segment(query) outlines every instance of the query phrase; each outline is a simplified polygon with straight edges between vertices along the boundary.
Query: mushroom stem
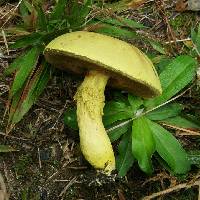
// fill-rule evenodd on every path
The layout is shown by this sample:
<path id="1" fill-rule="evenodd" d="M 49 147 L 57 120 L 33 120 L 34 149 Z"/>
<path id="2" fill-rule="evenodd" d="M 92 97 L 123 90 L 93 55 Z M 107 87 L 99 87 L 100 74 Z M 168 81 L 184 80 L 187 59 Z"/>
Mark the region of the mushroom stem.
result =
<path id="1" fill-rule="evenodd" d="M 83 82 L 79 87 L 76 93 L 74 98 L 77 102 L 77 117 L 79 129 L 80 141 L 81 150 L 86 160 L 93 166 L 97 169 L 101 169 L 108 173 L 115 169 L 115 160 L 113 151 L 111 143 L 103 125 L 102 120 L 104 103 L 105 99 L 104 93 L 105 87 L 109 78 L 109 76 L 102 73 L 98 71 L 92 70 L 86 76 Z"/>

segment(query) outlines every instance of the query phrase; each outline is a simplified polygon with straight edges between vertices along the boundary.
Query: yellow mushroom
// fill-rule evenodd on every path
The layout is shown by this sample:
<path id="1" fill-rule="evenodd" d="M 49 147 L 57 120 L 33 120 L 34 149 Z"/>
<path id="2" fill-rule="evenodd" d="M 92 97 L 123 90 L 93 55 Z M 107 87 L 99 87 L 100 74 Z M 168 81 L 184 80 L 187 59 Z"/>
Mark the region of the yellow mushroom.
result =
<path id="1" fill-rule="evenodd" d="M 77 103 L 77 118 L 79 127 L 80 143 L 81 149 L 84 156 L 89 163 L 97 169 L 101 169 L 108 173 L 115 169 L 115 158 L 111 143 L 103 125 L 102 120 L 104 103 L 105 99 L 104 94 L 105 87 L 107 83 L 112 87 L 123 89 L 145 98 L 153 97 L 161 94 L 162 92 L 159 79 L 155 69 L 151 61 L 137 48 L 121 40 L 97 33 L 82 31 L 78 31 L 76 32 L 68 33 L 60 36 L 49 43 L 44 52 L 45 57 L 48 62 L 61 69 L 70 71 L 81 75 L 85 75 L 85 79 L 78 89 L 74 98 Z"/>

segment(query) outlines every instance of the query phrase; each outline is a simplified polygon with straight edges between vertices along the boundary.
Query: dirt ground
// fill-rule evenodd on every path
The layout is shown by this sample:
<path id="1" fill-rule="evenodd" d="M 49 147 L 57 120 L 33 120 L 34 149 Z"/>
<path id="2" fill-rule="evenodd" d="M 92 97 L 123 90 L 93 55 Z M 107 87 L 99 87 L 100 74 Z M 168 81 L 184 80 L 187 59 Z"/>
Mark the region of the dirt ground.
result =
<path id="1" fill-rule="evenodd" d="M 5 132 L 7 120 L 6 105 L 9 90 L 13 77 L 3 77 L 3 70 L 11 63 L 14 58 L 20 53 L 12 50 L 8 56 L 5 39 L 0 36 L 0 133 L 0 145 L 10 145 L 15 150 L 8 153 L 0 153 L 0 171 L 3 177 L 0 176 L 0 191 L 4 196 L 8 195 L 10 200 L 55 200 L 59 199 L 68 200 L 137 200 L 141 199 L 186 200 L 195 200 L 200 199 L 199 188 L 199 168 L 193 167 L 190 173 L 186 176 L 176 177 L 170 174 L 154 161 L 155 170 L 153 175 L 148 176 L 141 172 L 136 164 L 128 173 L 126 177 L 122 178 L 117 177 L 117 173 L 113 172 L 112 176 L 107 176 L 96 171 L 84 160 L 80 150 L 78 132 L 66 127 L 63 122 L 63 112 L 69 107 L 74 105 L 73 96 L 79 83 L 76 77 L 70 77 L 66 74 L 59 71 L 56 74 L 50 81 L 44 92 L 36 103 L 20 123 L 6 136 Z M 191 27 L 196 27 L 200 19 L 200 13 L 192 11 L 177 12 L 175 1 L 166 1 L 148 1 L 137 9 L 129 9 L 120 13 L 120 15 L 127 16 L 151 27 L 148 33 L 150 37 L 167 42 L 187 38 L 190 34 Z M 16 6 L 16 2 L 9 3 L 4 1 L 0 7 L 0 26 L 5 23 L 5 28 L 14 26 L 16 22 L 14 17 L 9 18 L 6 14 L 12 7 Z M 184 146 L 188 148 L 192 147 L 199 148 L 199 138 L 185 136 L 179 138 Z M 182 45 L 172 43 L 171 48 L 171 55 L 182 51 Z M 191 91 L 185 94 L 179 101 L 189 105 L 191 93 Z M 193 110 L 200 106 L 198 102 L 193 102 Z M 116 141 L 114 145 L 115 150 L 118 144 Z M 12 42 L 12 38 L 9 38 L 9 42 Z"/>

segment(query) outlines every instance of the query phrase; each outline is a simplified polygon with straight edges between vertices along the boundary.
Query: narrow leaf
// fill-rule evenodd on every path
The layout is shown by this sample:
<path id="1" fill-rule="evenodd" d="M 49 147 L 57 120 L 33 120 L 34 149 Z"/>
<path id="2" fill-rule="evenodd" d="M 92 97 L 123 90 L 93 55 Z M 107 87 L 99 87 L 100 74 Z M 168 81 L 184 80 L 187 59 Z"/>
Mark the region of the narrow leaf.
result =
<path id="1" fill-rule="evenodd" d="M 159 42 L 155 41 L 149 40 L 149 42 L 154 49 L 160 53 L 165 55 L 166 54 L 165 50 L 161 45 Z"/>
<path id="2" fill-rule="evenodd" d="M 38 12 L 37 21 L 37 28 L 42 31 L 47 31 L 47 20 L 44 12 L 42 8 L 43 7 L 37 7 L 37 14 Z"/>
<path id="3" fill-rule="evenodd" d="M 16 92 L 20 89 L 21 89 L 29 75 L 34 68 L 36 66 L 37 62 L 40 52 L 40 51 L 37 47 L 33 47 L 23 58 L 23 60 L 19 60 L 22 62 L 20 64 L 18 59 L 17 65 L 22 64 L 17 72 L 11 88 L 10 93 L 10 97 L 14 96 Z"/>
<path id="4" fill-rule="evenodd" d="M 171 103 L 173 104 L 169 104 L 161 107 L 145 115 L 148 119 L 153 120 L 164 120 L 179 115 L 183 108 L 184 107 L 180 104 L 176 103 Z"/>
<path id="5" fill-rule="evenodd" d="M 127 30 L 128 29 L 118 27 L 116 26 L 112 26 L 107 24 L 103 24 L 103 25 L 99 27 L 101 28 L 95 30 L 95 32 L 96 32 L 107 35 L 115 37 L 130 39 L 133 39 L 137 37 L 137 36 L 136 32 Z"/>
<path id="6" fill-rule="evenodd" d="M 153 99 L 147 100 L 145 101 L 145 105 L 147 108 L 151 108 L 156 106 L 168 100 L 175 95 L 181 90 L 189 83 L 191 82 L 194 77 L 195 76 L 197 63 L 196 60 L 189 56 L 184 55 L 176 58 L 162 71 L 160 75 L 160 79 L 163 91 L 162 95 Z"/>
<path id="7" fill-rule="evenodd" d="M 42 63 L 33 76 L 30 81 L 26 86 L 23 92 L 19 104 L 18 102 L 18 106 L 12 118 L 12 124 L 15 124 L 20 121 L 23 117 L 28 111 L 31 107 L 37 100 L 44 89 L 45 88 L 50 76 L 50 69 L 46 62 Z"/>
<path id="8" fill-rule="evenodd" d="M 183 174 L 187 173 L 190 169 L 190 163 L 188 159 L 187 155 L 185 151 L 177 140 L 172 134 L 162 127 L 156 123 L 152 122 L 153 121 L 148 120 L 148 123 L 151 130 L 152 131 L 156 146 L 156 150 L 158 153 L 166 163 L 167 163 L 174 173 L 179 174 Z"/>
<path id="9" fill-rule="evenodd" d="M 28 50 L 30 51 L 26 51 L 26 52 L 15 59 L 4 72 L 4 73 L 6 76 L 11 74 L 17 70 L 19 70 L 20 67 L 24 65 L 24 64 L 28 58 L 26 57 L 29 57 L 32 53 L 33 49 Z"/>
<path id="10" fill-rule="evenodd" d="M 148 28 L 146 27 L 142 24 L 134 20 L 126 18 L 120 17 L 117 18 L 117 19 L 109 17 L 105 18 L 96 18 L 100 21 L 104 23 L 110 24 L 112 25 L 125 27 L 136 28 L 142 29 L 143 28 Z"/>
<path id="11" fill-rule="evenodd" d="M 200 129 L 200 125 L 192 121 L 180 116 L 175 116 L 177 117 L 172 117 L 167 119 L 161 120 L 164 122 L 170 125 L 179 126 L 177 127 L 185 128 L 189 128 Z"/>
<path id="12" fill-rule="evenodd" d="M 143 171 L 148 174 L 150 174 L 153 172 L 153 168 L 152 164 L 151 159 L 152 156 L 155 151 L 155 144 L 154 139 L 152 135 L 152 132 L 149 126 L 147 119 L 145 117 L 141 117 L 133 121 L 132 130 L 132 151 L 134 156 L 138 161 L 139 166 L 141 169 Z"/>
<path id="13" fill-rule="evenodd" d="M 68 1 L 69 0 L 58 0 L 58 1 L 55 6 L 52 13 L 51 12 L 50 20 L 58 20 L 63 16 L 65 12 L 65 8 Z"/>
<path id="14" fill-rule="evenodd" d="M 134 159 L 131 148 L 131 135 L 132 134 L 128 133 L 126 134 L 125 134 L 120 142 L 119 147 L 118 145 L 118 149 L 119 155 L 117 156 L 116 163 L 116 167 L 118 171 L 118 176 L 121 177 L 125 176 L 128 170 L 132 167 L 134 160 Z"/>
<path id="15" fill-rule="evenodd" d="M 40 32 L 41 33 L 37 32 L 33 32 L 35 33 L 31 33 L 30 35 L 23 36 L 23 38 L 21 38 L 16 41 L 15 42 L 15 43 L 10 45 L 9 47 L 13 49 L 22 48 L 24 48 L 30 46 L 34 46 L 38 44 L 41 45 L 42 41 L 43 34 Z"/>

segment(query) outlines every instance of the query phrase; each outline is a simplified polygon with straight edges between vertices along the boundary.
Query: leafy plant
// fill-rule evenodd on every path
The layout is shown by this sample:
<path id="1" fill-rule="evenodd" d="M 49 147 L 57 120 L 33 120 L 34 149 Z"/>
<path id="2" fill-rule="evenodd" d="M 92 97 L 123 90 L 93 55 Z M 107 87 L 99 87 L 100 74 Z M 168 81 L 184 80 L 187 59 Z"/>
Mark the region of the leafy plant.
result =
<path id="1" fill-rule="evenodd" d="M 13 32 L 19 31 L 26 34 L 18 39 L 9 47 L 13 49 L 25 49 L 25 51 L 17 58 L 14 61 L 5 71 L 5 75 L 10 75 L 14 73 L 15 75 L 9 94 L 8 108 L 9 112 L 8 128 L 7 131 L 10 131 L 15 124 L 19 122 L 37 100 L 47 84 L 53 71 L 51 67 L 45 60 L 43 56 L 43 52 L 47 44 L 56 37 L 65 33 L 84 29 L 102 33 L 105 34 L 123 38 L 136 38 L 136 28 L 144 28 L 143 25 L 132 20 L 126 19 L 121 17 L 113 20 L 109 15 L 105 15 L 102 11 L 99 16 L 92 17 L 90 18 L 90 13 L 92 10 L 93 0 L 86 0 L 82 2 L 66 0 L 58 0 L 53 9 L 50 13 L 45 10 L 42 1 L 35 1 L 31 4 L 29 0 L 22 0 L 20 6 L 20 15 L 23 23 L 19 24 L 18 27 Z"/>
<path id="2" fill-rule="evenodd" d="M 190 83 L 194 79 L 197 64 L 195 59 L 189 56 L 179 56 L 174 59 L 166 66 L 165 66 L 160 75 L 160 79 L 163 90 L 163 94 L 159 97 L 147 100 L 144 100 L 129 93 L 127 97 L 119 93 L 115 95 L 113 100 L 106 103 L 104 110 L 104 116 L 103 121 L 106 128 L 107 126 L 107 132 L 112 142 L 113 142 L 121 138 L 118 148 L 117 165 L 119 176 L 124 176 L 136 160 L 141 170 L 150 175 L 153 171 L 152 157 L 155 153 L 155 159 L 159 155 L 158 161 L 164 162 L 167 169 L 171 170 L 174 174 L 184 174 L 190 170 L 190 162 L 187 154 L 178 141 L 169 131 L 162 127 L 162 123 L 171 124 L 178 126 L 181 126 L 185 123 L 186 128 L 192 127 L 200 130 L 200 125 L 182 116 L 183 105 L 172 102 L 171 98 L 173 97 Z M 75 110 L 66 111 L 65 118 L 65 123 L 72 128 L 78 129 L 76 122 L 76 115 Z"/>

